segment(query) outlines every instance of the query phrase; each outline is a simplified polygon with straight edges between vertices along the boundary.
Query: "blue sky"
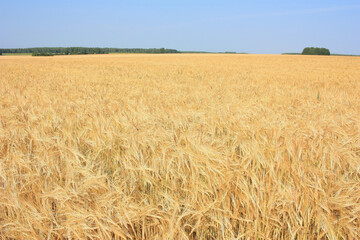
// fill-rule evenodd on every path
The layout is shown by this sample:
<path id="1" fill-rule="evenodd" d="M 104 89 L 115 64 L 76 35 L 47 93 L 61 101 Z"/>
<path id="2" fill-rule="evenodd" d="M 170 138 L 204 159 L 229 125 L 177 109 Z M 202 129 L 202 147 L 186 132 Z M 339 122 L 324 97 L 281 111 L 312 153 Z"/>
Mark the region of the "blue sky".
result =
<path id="1" fill-rule="evenodd" d="M 170 1 L 156 0 L 152 1 L 74 0 L 54 0 L 50 1 L 38 0 L 29 1 L 21 0 L 0 0 L 0 48 L 76 46 L 100 47 L 139 48 L 163 47 L 184 50 L 221 51 L 232 51 L 254 53 L 266 53 L 273 54 L 287 52 L 301 52 L 304 47 L 311 46 L 329 48 L 332 53 L 360 54 L 360 1 L 341 0 L 293 1 L 276 0 L 270 1 L 258 0 L 248 1 L 216 0 L 198 1 L 194 0 Z"/>

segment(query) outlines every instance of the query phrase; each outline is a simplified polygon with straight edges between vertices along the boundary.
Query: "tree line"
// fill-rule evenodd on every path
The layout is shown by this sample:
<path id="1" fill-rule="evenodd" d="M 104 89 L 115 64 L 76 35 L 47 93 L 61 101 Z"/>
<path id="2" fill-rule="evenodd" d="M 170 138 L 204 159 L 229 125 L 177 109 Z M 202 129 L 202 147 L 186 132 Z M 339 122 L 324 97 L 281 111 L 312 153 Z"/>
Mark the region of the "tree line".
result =
<path id="1" fill-rule="evenodd" d="M 42 47 L 40 48 L 20 48 L 4 49 L 0 49 L 0 53 L 30 53 L 34 55 L 38 56 L 42 54 L 63 55 L 68 55 L 91 54 L 99 54 L 120 53 L 155 53 L 159 54 L 168 53 L 181 53 L 175 49 L 155 48 L 147 48 L 149 49 L 143 48 L 98 48 L 76 47 Z"/>

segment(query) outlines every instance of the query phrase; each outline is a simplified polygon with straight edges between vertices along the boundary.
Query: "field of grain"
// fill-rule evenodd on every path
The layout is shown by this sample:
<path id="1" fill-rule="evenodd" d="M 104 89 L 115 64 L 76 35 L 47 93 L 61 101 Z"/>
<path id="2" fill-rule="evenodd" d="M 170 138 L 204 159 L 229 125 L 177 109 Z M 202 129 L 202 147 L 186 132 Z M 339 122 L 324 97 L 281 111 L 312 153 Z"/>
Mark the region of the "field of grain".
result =
<path id="1" fill-rule="evenodd" d="M 336 239 L 360 239 L 360 57 L 194 54 L 162 55 L 110 55 L 37 57 L 23 56 L 0 56 L 0 239 Z"/>

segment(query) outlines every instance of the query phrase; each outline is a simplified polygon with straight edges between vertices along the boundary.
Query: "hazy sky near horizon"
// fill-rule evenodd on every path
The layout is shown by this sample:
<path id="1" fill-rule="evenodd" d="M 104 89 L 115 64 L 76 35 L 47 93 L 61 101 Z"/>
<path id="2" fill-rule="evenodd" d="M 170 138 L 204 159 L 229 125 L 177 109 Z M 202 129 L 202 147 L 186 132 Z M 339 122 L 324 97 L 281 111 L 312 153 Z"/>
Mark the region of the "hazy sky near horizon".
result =
<path id="1" fill-rule="evenodd" d="M 209 0 L 192 0 L 173 1 L 157 0 L 150 1 L 110 0 L 54 0 L 50 1 L 40 0 L 27 1 L 23 0 L 0 0 L 0 48 L 51 47 L 67 47 L 74 46 L 97 47 L 140 48 L 172 48 L 181 50 L 218 51 L 231 51 L 253 53 L 265 53 L 272 54 L 288 52 L 301 52 L 303 48 L 309 46 L 330 48 L 331 53 L 360 54 L 360 0 L 343 0 L 291 1 L 279 0 L 267 1 L 261 0 L 245 1 L 225 0 L 221 1 Z"/>

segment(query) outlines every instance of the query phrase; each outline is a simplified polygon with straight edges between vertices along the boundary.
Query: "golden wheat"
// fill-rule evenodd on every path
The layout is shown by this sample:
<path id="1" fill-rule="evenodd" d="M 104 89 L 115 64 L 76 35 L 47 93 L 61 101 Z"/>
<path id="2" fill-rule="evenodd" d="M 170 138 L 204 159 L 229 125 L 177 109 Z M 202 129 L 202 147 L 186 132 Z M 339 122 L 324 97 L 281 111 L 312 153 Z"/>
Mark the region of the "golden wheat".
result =
<path id="1" fill-rule="evenodd" d="M 46 57 L 0 56 L 0 236 L 4 239 L 360 239 L 360 58 L 354 57 L 189 54 L 173 55 L 123 55 L 66 56 Z"/>

